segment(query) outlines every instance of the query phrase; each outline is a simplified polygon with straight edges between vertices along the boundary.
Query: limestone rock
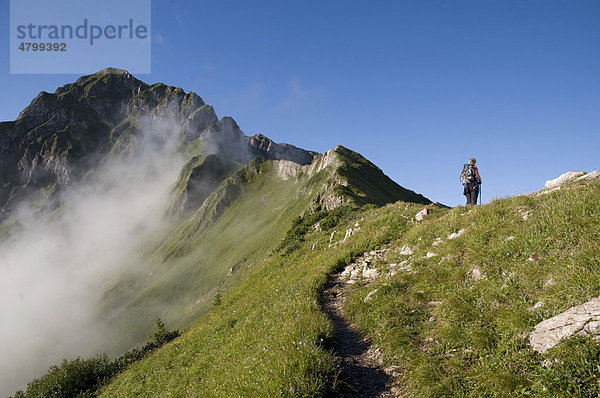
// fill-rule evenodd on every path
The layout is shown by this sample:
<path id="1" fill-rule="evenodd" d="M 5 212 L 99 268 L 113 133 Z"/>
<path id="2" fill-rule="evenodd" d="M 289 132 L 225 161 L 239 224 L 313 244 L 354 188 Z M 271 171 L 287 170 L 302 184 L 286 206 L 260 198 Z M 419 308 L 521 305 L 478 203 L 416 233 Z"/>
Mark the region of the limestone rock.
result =
<path id="1" fill-rule="evenodd" d="M 558 344 L 562 339 L 577 335 L 588 335 L 597 336 L 600 325 L 600 296 L 583 304 L 573 307 L 562 313 L 546 320 L 538 324 L 530 334 L 529 338 L 532 348 L 536 351 L 542 353 Z"/>
<path id="2" fill-rule="evenodd" d="M 585 174 L 585 172 L 583 171 L 569 171 L 552 180 L 547 180 L 545 184 L 545 188 L 550 189 L 555 188 L 561 185 L 567 181 L 574 179 L 581 176 Z"/>
<path id="3" fill-rule="evenodd" d="M 478 267 L 476 267 L 472 270 L 471 274 L 471 278 L 476 281 L 482 280 L 486 279 L 486 278 Z"/>
<path id="4" fill-rule="evenodd" d="M 368 302 L 371 298 L 378 290 L 379 289 L 374 289 L 373 291 L 369 292 L 365 298 L 363 300 L 364 302 Z"/>
<path id="5" fill-rule="evenodd" d="M 416 221 L 422 221 L 424 217 L 424 216 L 428 215 L 428 210 L 429 209 L 425 208 L 424 209 L 418 212 L 415 216 Z"/>
<path id="6" fill-rule="evenodd" d="M 403 255 L 412 255 L 413 253 L 413 249 L 408 246 L 404 245 L 401 249 L 400 254 Z"/>
<path id="7" fill-rule="evenodd" d="M 596 170 L 595 170 L 591 172 L 583 175 L 575 179 L 578 181 L 587 180 L 594 180 L 600 178 L 600 171 Z"/>
<path id="8" fill-rule="evenodd" d="M 450 240 L 453 239 L 458 238 L 460 236 L 465 233 L 465 229 L 460 229 L 459 231 L 451 234 L 446 238 Z"/>
<path id="9" fill-rule="evenodd" d="M 364 268 L 362 274 L 365 279 L 373 279 L 377 277 L 378 275 L 378 270 L 376 269 L 368 268 Z"/>

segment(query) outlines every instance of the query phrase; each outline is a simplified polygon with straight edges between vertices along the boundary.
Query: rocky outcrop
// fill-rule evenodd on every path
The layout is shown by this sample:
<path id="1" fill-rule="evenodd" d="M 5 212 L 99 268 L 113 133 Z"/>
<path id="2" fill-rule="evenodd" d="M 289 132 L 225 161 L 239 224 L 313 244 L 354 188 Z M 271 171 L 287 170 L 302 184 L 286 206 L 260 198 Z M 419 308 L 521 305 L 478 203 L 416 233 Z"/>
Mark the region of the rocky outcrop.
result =
<path id="1" fill-rule="evenodd" d="M 582 183 L 592 181 L 598 179 L 600 176 L 600 171 L 595 170 L 587 174 L 585 171 L 570 171 L 565 173 L 554 179 L 546 181 L 544 189 L 530 194 L 524 194 L 527 196 L 541 196 L 566 188 L 570 188 L 575 183 Z"/>
<path id="2" fill-rule="evenodd" d="M 596 170 L 593 171 L 576 178 L 576 181 L 590 181 L 595 180 L 600 178 L 600 171 Z"/>
<path id="3" fill-rule="evenodd" d="M 569 171 L 554 179 L 546 181 L 545 186 L 546 189 L 551 189 L 559 186 L 570 180 L 572 180 L 585 174 L 585 172 L 583 171 Z"/>
<path id="4" fill-rule="evenodd" d="M 286 160 L 303 165 L 311 164 L 317 154 L 316 152 L 307 151 L 288 144 L 278 144 L 261 134 L 258 134 L 247 138 L 251 153 L 255 156 L 260 156 L 266 159 Z"/>
<path id="5" fill-rule="evenodd" d="M 583 304 L 571 308 L 564 312 L 546 320 L 538 324 L 530 334 L 529 338 L 531 346 L 536 351 L 542 353 L 558 344 L 561 340 L 576 335 L 588 335 L 597 336 L 600 326 L 600 296 Z"/>

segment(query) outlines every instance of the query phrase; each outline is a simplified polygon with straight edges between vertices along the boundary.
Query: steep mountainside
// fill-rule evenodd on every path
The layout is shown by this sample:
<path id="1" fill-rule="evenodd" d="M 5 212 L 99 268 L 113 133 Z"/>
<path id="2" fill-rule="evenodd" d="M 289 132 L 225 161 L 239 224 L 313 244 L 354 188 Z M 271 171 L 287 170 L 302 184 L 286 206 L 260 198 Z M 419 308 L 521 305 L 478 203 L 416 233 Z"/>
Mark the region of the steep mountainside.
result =
<path id="1" fill-rule="evenodd" d="M 0 383 L 11 392 L 60 358 L 104 352 L 114 356 L 144 341 L 158 316 L 171 327 L 185 328 L 213 307 L 220 297 L 277 250 L 292 251 L 303 239 L 285 241 L 286 232 L 302 217 L 371 204 L 380 205 L 399 200 L 425 204 L 432 203 L 426 198 L 400 186 L 359 154 L 340 146 L 322 154 L 275 142 L 262 135 L 246 136 L 231 117 L 218 119 L 212 107 L 204 103 L 198 95 L 159 83 L 150 86 L 134 78 L 128 72 L 109 68 L 57 89 L 53 94 L 41 92 L 14 122 L 0 123 L 0 204 L 2 208 L 0 254 L 6 263 L 4 280 L 15 280 L 14 288 L 3 293 L 3 302 L 26 303 L 28 309 L 6 308 L 6 314 L 14 320 L 10 336 L 15 339 L 31 333 L 30 343 L 21 348 L 5 338 L 6 360 L 0 364 Z M 32 318 L 41 324 L 37 333 L 31 332 Z M 46 321 L 46 315 L 59 309 L 60 315 Z M 42 337 L 52 335 L 52 345 Z M 77 331 L 76 339 L 67 330 Z M 36 354 L 36 364 L 29 360 Z"/>

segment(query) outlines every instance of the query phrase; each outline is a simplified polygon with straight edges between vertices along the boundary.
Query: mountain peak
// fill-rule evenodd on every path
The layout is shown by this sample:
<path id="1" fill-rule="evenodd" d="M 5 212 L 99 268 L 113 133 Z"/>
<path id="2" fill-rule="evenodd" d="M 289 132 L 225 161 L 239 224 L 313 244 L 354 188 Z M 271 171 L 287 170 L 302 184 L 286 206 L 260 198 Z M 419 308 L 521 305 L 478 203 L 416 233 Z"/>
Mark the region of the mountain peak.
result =
<path id="1" fill-rule="evenodd" d="M 108 67 L 92 74 L 93 75 L 99 75 L 114 74 L 118 74 L 122 75 L 131 76 L 131 75 L 127 70 L 115 68 L 113 67 Z"/>

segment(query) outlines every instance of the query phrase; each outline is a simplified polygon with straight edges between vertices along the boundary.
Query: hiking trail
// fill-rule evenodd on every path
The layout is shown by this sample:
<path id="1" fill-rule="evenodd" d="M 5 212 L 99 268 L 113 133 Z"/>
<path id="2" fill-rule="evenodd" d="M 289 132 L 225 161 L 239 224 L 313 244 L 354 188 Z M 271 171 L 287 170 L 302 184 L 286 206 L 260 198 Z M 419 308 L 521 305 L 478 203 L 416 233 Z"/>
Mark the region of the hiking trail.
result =
<path id="1" fill-rule="evenodd" d="M 371 345 L 369 340 L 362 335 L 344 316 L 342 306 L 345 299 L 342 294 L 346 286 L 346 277 L 339 272 L 328 277 L 323 294 L 323 310 L 331 320 L 334 326 L 333 346 L 335 353 L 339 358 L 338 368 L 339 366 L 338 386 L 335 396 L 340 397 L 365 398 L 369 397 L 388 398 L 400 396 L 392 384 L 391 377 L 383 370 L 381 355 L 378 349 Z"/>

